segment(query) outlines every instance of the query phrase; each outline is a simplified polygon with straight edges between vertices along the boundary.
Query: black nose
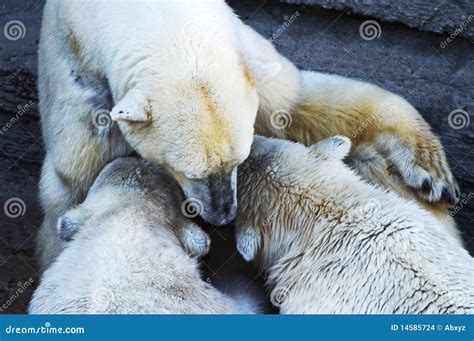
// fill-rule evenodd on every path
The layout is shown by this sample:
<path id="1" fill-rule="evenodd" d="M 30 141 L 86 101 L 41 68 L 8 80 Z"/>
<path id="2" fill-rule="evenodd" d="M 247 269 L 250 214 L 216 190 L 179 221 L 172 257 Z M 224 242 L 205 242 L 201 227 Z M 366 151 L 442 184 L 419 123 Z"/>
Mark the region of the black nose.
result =
<path id="1" fill-rule="evenodd" d="M 190 180 L 191 188 L 185 195 L 189 198 L 194 198 L 198 200 L 200 205 L 199 215 L 209 224 L 219 227 L 230 225 L 235 219 L 237 212 L 236 183 L 236 168 L 230 172 L 222 174 L 222 173 L 210 175 L 207 178 Z"/>
<path id="2" fill-rule="evenodd" d="M 203 216 L 204 220 L 208 223 L 216 227 L 220 228 L 224 228 L 230 226 L 234 223 L 236 216 L 236 209 L 233 209 L 229 212 L 224 213 L 222 212 L 217 212 L 208 216 Z"/>

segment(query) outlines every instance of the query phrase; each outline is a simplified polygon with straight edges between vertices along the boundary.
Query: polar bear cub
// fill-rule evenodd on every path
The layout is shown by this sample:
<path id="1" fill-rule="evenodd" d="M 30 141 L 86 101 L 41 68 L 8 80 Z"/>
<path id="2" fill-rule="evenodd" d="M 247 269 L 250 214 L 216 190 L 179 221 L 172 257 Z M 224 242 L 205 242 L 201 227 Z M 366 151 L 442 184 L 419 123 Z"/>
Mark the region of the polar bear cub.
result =
<path id="1" fill-rule="evenodd" d="M 257 259 L 258 266 L 266 273 L 268 287 L 273 304 L 278 305 L 283 313 L 474 313 L 474 260 L 442 222 L 413 202 L 363 182 L 342 160 L 350 151 L 350 141 L 344 137 L 332 137 L 307 148 L 300 144 L 280 140 L 256 137 L 249 158 L 239 170 L 239 210 L 236 229 L 237 249 L 248 260 Z"/>
<path id="2" fill-rule="evenodd" d="M 59 220 L 58 228 L 62 238 L 71 240 L 49 269 L 44 272 L 41 282 L 33 296 L 29 309 L 29 313 L 159 313 L 239 313 L 236 302 L 221 293 L 200 278 L 197 259 L 188 255 L 200 256 L 208 252 L 209 238 L 197 225 L 187 219 L 180 210 L 183 198 L 176 182 L 160 168 L 146 161 L 132 158 L 120 158 L 105 167 L 96 180 L 85 200 L 82 204 L 64 214 Z"/>

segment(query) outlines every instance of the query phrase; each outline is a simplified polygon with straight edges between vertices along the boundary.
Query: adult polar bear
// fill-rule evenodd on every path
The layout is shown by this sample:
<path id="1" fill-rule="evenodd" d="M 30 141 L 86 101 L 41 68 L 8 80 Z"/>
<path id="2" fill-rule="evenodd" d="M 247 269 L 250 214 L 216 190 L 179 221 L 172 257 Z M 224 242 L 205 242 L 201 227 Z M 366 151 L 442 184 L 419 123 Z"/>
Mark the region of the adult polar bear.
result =
<path id="1" fill-rule="evenodd" d="M 401 98 L 372 85 L 336 76 L 298 70 L 292 63 L 278 53 L 268 41 L 240 21 L 224 1 L 145 1 L 49 0 L 45 5 L 39 53 L 39 90 L 42 127 L 47 152 L 41 175 L 40 193 L 45 219 L 39 234 L 38 247 L 41 265 L 44 269 L 63 247 L 56 231 L 57 218 L 70 208 L 83 200 L 96 175 L 108 161 L 135 151 L 144 158 L 163 165 L 172 173 L 189 199 L 195 199 L 202 205 L 201 216 L 210 223 L 222 225 L 232 221 L 236 211 L 236 167 L 248 156 L 254 132 L 261 134 L 282 137 L 309 144 L 336 134 L 353 136 L 353 161 L 363 176 L 437 207 L 442 201 L 455 202 L 459 194 L 440 143 L 414 108 Z M 291 123 L 282 129 L 278 124 L 281 113 L 290 113 Z M 396 182 L 389 169 L 398 173 Z"/>

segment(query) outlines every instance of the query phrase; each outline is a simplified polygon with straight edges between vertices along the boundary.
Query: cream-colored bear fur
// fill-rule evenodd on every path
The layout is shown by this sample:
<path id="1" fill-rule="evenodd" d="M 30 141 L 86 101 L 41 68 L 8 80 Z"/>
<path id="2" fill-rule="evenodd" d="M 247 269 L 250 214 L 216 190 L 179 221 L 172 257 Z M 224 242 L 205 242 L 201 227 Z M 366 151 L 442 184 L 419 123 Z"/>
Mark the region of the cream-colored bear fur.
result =
<path id="1" fill-rule="evenodd" d="M 71 239 L 52 265 L 44 273 L 30 303 L 29 312 L 34 314 L 93 313 L 121 313 L 125 314 L 140 313 L 174 314 L 189 313 L 238 313 L 242 311 L 249 313 L 252 306 L 250 301 L 236 301 L 222 294 L 201 278 L 197 260 L 187 254 L 200 256 L 208 252 L 209 237 L 196 225 L 184 217 L 180 209 L 182 198 L 179 188 L 171 176 L 159 168 L 143 160 L 131 158 L 122 158 L 114 161 L 101 172 L 83 203 L 62 216 L 58 224 L 60 234 L 66 239 Z"/>
<path id="2" fill-rule="evenodd" d="M 341 161 L 350 151 L 350 141 L 345 137 L 332 137 L 309 147 L 287 141 L 256 137 L 250 156 L 240 168 L 238 181 L 239 209 L 236 232 L 237 248 L 247 260 L 257 259 L 258 267 L 265 272 L 273 303 L 280 306 L 281 313 L 434 313 L 474 313 L 474 260 L 462 246 L 454 230 L 415 202 L 404 199 L 396 194 L 366 183 Z"/>
<path id="3" fill-rule="evenodd" d="M 180 184 L 187 197 L 199 200 L 201 217 L 216 225 L 226 224 L 236 216 L 236 167 L 248 156 L 254 131 L 260 134 L 276 136 L 311 144 L 331 135 L 346 134 L 353 139 L 353 162 L 365 178 L 417 198 L 445 216 L 446 211 L 439 201 L 455 201 L 459 194 L 439 141 L 415 109 L 401 98 L 372 85 L 337 76 L 300 70 L 278 53 L 269 42 L 241 21 L 224 1 L 142 1 L 48 0 L 45 6 L 39 51 L 39 91 L 41 119 L 46 155 L 41 175 L 40 196 L 45 216 L 38 238 L 38 250 L 42 269 L 46 268 L 64 246 L 55 229 L 57 218 L 82 200 L 101 168 L 110 160 L 136 152 L 146 159 L 166 167 Z M 289 124 L 281 124 L 281 115 L 290 117 Z"/>

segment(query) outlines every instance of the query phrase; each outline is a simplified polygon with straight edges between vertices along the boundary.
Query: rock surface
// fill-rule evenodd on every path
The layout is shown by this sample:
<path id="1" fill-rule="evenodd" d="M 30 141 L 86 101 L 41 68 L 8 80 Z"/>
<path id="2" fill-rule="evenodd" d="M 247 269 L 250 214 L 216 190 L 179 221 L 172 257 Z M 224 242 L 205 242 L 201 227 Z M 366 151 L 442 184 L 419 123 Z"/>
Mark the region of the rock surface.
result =
<path id="1" fill-rule="evenodd" d="M 383 23 L 380 38 L 366 41 L 359 34 L 359 27 L 367 18 L 355 17 L 343 13 L 305 6 L 276 3 L 275 2 L 229 1 L 242 19 L 265 36 L 272 39 L 277 48 L 300 68 L 340 74 L 372 82 L 403 96 L 416 106 L 440 137 L 446 149 L 451 166 L 465 194 L 474 193 L 474 121 L 460 129 L 452 129 L 447 118 L 452 110 L 463 109 L 473 121 L 474 99 L 474 46 L 465 38 L 459 36 L 444 48 L 439 47 L 445 36 L 414 30 L 400 24 Z M 44 152 L 38 115 L 36 85 L 36 57 L 43 0 L 4 0 L 0 6 L 0 185 L 0 311 L 13 313 L 24 312 L 31 293 L 38 280 L 34 254 L 34 236 L 40 225 L 42 214 L 37 198 L 38 181 Z M 461 207 L 455 217 L 463 232 L 467 248 L 474 254 L 474 234 L 472 228 L 472 215 L 474 211 L 474 201 L 469 201 Z M 20 34 L 18 40 L 7 39 L 3 29 L 11 20 L 19 20 L 24 26 L 24 36 Z M 214 276 L 227 263 L 224 259 L 211 272 Z M 5 209 L 7 203 L 18 203 L 19 211 Z M 296 19 L 285 25 L 297 11 Z"/>
<path id="2" fill-rule="evenodd" d="M 377 18 L 383 21 L 404 23 L 410 27 L 425 31 L 430 31 L 440 33 L 456 34 L 470 38 L 474 43 L 474 3 L 470 0 L 448 1 L 408 0 L 397 0 L 397 1 L 385 0 L 282 0 L 284 2 L 297 4 L 316 5 L 328 9 L 332 9 L 351 12 L 363 16 L 367 16 Z"/>

